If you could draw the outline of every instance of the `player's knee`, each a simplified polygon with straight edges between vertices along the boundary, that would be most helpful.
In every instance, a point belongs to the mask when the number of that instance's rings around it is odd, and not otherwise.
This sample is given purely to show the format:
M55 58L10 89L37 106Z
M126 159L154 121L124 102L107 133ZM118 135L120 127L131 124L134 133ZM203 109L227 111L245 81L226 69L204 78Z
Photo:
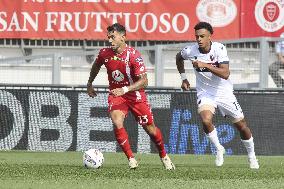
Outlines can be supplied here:
M245 132L249 130L248 126L247 125L245 120L244 119L236 123L235 124L236 128L241 132Z
M212 125L212 119L208 118L203 118L202 121L203 126L208 127Z
M124 127L123 124L115 124L114 122L114 127L118 129L120 129Z
M125 118L124 114L120 112L116 111L117 112L112 112L111 115L111 119L113 123L116 128L120 128L123 127L124 118Z
M123 119L114 119L112 120L114 127L115 127L119 129L123 127Z
M236 128L241 132L244 132L249 128L245 125L241 125Z

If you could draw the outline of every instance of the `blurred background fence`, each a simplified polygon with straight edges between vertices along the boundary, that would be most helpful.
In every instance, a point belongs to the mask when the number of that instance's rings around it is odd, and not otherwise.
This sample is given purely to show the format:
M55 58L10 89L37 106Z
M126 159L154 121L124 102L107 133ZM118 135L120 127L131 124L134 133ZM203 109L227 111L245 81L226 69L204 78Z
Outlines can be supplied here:
M20 48L16 45L12 46L17 48L8 48L8 44L2 45L0 56L0 82L7 84L36 84L77 85L84 85L86 84L91 66L102 46L93 46L89 48L82 48L79 43L71 46L62 46L61 43L56 46L48 46L26 44ZM230 61L231 79L235 88L243 88L247 89L252 88L275 88L276 86L269 74L269 65L277 60L275 52L275 43L281 39L279 38L260 37L262 38L253 38L221 41L227 48ZM149 86L160 87L180 87L180 78L175 63L175 56L182 48L190 43L163 44L149 45L128 42L133 46L137 48L141 53L148 71ZM106 70L103 66L94 84L99 85L108 85ZM195 85L195 79L193 69L190 61L186 62L186 71L193 88ZM284 75L284 72L280 71L280 75ZM19 54L19 49L23 50ZM20 57L21 53L25 55Z

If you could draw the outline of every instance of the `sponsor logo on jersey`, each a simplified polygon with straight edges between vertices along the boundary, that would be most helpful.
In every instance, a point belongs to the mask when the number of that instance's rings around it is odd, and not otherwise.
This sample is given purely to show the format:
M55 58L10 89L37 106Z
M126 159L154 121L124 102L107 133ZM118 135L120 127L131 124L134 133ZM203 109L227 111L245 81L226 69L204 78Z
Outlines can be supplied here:
M128 63L127 62L125 58L117 57L118 56L115 56L111 57L111 60L124 62L124 63Z
M112 72L112 76L115 81L120 82L124 80L124 74L119 71L120 70L116 70Z
M196 68L196 71L199 72L210 72L210 70L206 68ZM217 62L213 63L208 63L206 64L210 64L215 67L219 67L219 63Z
M274 0L258 0L255 6L255 17L258 25L264 30L268 32L274 32L280 29L284 26L284 1Z
M196 71L199 72L211 72L206 68L196 68Z
M141 57L139 57L135 59L135 61L141 63L139 62L143 62L143 58Z
M204 21L209 23L214 27L223 27L228 25L232 22L233 22L237 15L237 8L233 0L209 0L211 1L205 0L200 0L197 5L196 8L196 14L200 21Z
M115 60L120 60L122 59L116 56L114 56L110 59Z
M116 57L118 56L115 56L111 57L111 60L120 61L124 61L124 58Z

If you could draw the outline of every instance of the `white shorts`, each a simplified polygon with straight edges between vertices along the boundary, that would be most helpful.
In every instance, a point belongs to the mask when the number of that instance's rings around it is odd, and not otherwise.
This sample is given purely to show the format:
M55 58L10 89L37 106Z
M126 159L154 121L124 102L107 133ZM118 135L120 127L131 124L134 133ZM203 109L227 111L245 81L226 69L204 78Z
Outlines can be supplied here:
M204 110L210 110L213 114L215 113L215 109L218 108L223 117L230 116L232 119L233 123L235 123L243 119L244 117L241 107L237 101L236 97L233 93L229 95L216 97L205 93L202 93L197 96L198 112L199 113Z

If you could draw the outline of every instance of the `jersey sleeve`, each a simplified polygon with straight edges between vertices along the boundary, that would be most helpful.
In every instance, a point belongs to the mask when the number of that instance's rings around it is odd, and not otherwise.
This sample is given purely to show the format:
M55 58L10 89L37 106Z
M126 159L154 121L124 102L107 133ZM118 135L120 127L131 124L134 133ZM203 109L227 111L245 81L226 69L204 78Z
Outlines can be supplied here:
M102 66L104 63L104 61L103 54L105 50L103 49L102 48L96 58L94 63L98 65L98 66Z
M146 73L146 67L145 67L143 59L140 53L136 50L131 53L131 57L130 59L133 70L134 75L138 76L139 75Z
M229 63L229 59L227 53L226 47L222 44L218 44L220 45L217 47L218 58L218 62L221 64L227 64Z
M181 51L181 55L185 61L186 60L192 59L193 56L191 54L191 46L188 46L184 47Z

